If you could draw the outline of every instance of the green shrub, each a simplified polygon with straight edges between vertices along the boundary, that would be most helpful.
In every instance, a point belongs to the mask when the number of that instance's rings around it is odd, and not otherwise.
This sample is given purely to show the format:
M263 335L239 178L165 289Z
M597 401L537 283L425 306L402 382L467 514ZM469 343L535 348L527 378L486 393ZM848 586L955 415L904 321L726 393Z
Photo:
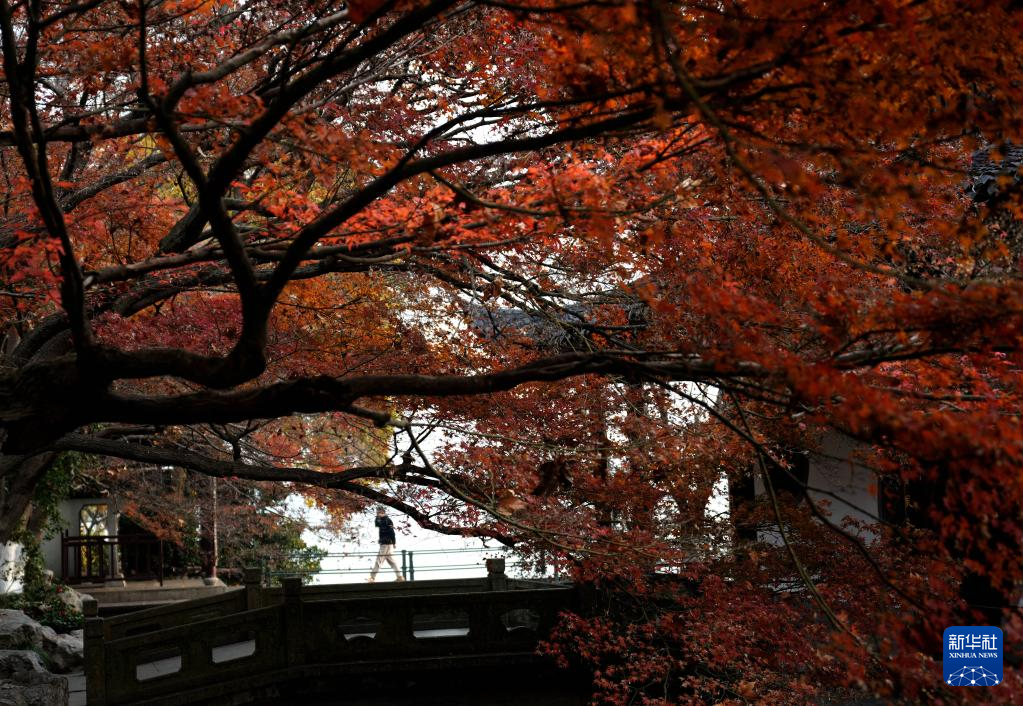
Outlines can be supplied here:
M57 584L53 585L46 585L36 585L26 589L26 593L16 594L0 594L0 608L20 610L33 619L59 633L66 633L83 628L84 618L81 612L66 604L60 595L70 590L67 586Z
M44 602L37 604L38 615L31 616L41 623L50 627L59 633L67 633L84 627L84 618L82 613L65 603L59 596L61 589L67 590L65 586L55 586L56 591L49 599Z

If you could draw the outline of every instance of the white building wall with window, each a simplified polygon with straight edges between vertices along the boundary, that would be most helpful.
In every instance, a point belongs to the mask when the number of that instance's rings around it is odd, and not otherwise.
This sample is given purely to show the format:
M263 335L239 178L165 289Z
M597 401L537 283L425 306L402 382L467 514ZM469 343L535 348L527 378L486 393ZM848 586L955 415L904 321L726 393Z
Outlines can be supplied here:
M62 531L54 536L43 541L41 548L45 568L52 571L57 580L62 580L61 534L65 531L72 537L84 535L86 527L83 527L83 510L86 510L90 518L94 518L95 513L86 509L103 506L107 508L105 527L92 526L94 532L108 536L117 536L118 532L119 513L115 501L108 497L67 499L61 502L59 507L61 518Z

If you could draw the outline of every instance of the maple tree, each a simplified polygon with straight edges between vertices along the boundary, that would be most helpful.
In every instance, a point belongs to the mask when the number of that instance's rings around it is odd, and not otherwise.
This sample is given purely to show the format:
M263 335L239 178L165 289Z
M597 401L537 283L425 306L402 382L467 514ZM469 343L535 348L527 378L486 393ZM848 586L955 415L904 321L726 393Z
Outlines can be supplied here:
M399 1L0 1L3 66L0 154L4 196L0 236L0 315L6 336L0 374L0 541L29 521L33 490L58 453L70 450L231 478L290 484L341 514L369 502L386 503L436 531L498 537L607 587L627 585L645 604L567 620L549 649L561 659L586 663L605 702L799 702L827 689L867 690L893 701L1011 700L1021 687L1011 668L1000 688L966 694L943 689L936 655L945 625L998 622L1017 645L1023 495L1020 350L1023 319L1019 190L1010 171L994 178L994 198L978 202L966 187L973 150L1006 145L1021 134L1021 13L1012 2L733 0L714 2ZM903 517L879 526L871 543L826 522L816 503L772 488L790 475L795 451L816 448L825 429L854 438ZM734 503L727 523L706 513L715 486L747 487L755 475L768 486L767 500ZM758 544L756 526L784 527L784 545Z
M164 542L160 557L165 575L199 571L203 577L213 576L238 583L244 566L261 566L276 574L296 569L310 575L319 569L319 560L326 551L307 546L302 538L303 532L315 530L301 513L301 505L290 500L291 490L282 484L252 482L237 478L230 479L212 478L180 469L127 463L116 469L108 462L89 473L95 484L117 499L119 515L129 523L119 528L120 535L145 532ZM155 570L157 558L135 551L125 561L129 574ZM353 503L345 503L349 512ZM335 512L341 504L334 502Z

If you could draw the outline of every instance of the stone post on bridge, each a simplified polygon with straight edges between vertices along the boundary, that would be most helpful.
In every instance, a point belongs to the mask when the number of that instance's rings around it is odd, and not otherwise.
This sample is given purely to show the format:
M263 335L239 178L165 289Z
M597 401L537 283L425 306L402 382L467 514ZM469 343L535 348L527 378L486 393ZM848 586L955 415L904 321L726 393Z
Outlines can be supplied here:
M495 591L503 591L508 589L508 580L505 571L505 558L489 558L485 560L488 575L489 589Z
M103 706L106 702L106 677L105 654L103 641L104 637L104 629L103 620L98 617L98 602L92 598L86 598L82 603L85 620L83 633L87 702L88 706Z
M246 610L254 610L262 607L262 569L258 567L246 567L243 571L243 582L246 594Z
M286 636L286 645L287 663L289 667L298 666L304 664L304 640L303 609L301 592L302 588L302 579L298 577L286 577L281 580L284 596L284 616Z

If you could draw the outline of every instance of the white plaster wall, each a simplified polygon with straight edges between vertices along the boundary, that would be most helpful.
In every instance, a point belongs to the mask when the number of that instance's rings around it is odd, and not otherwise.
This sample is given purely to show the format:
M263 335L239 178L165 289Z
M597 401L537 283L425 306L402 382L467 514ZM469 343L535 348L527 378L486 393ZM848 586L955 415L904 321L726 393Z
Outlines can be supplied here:
M22 560L22 546L17 543L6 543L0 547L0 593L21 593L23 589L24 566Z
M824 511L831 523L840 527L847 518L868 524L858 532L864 541L870 541L876 536L869 526L876 524L878 514L877 485L876 475L860 461L857 452L861 455L865 447L854 440L837 432L829 431L823 435L817 450L809 452L808 494L819 507L822 500L828 501L829 505ZM759 532L759 540L779 545L783 543L781 536L775 528ZM767 493L759 474L755 479L755 493L759 496Z
M808 494L817 502L824 500L829 501L830 520L836 525L848 518L871 525L876 524L878 513L877 482L876 475L862 463L859 457L867 449L853 439L835 432L829 432L824 435L818 452L811 452L808 482Z

